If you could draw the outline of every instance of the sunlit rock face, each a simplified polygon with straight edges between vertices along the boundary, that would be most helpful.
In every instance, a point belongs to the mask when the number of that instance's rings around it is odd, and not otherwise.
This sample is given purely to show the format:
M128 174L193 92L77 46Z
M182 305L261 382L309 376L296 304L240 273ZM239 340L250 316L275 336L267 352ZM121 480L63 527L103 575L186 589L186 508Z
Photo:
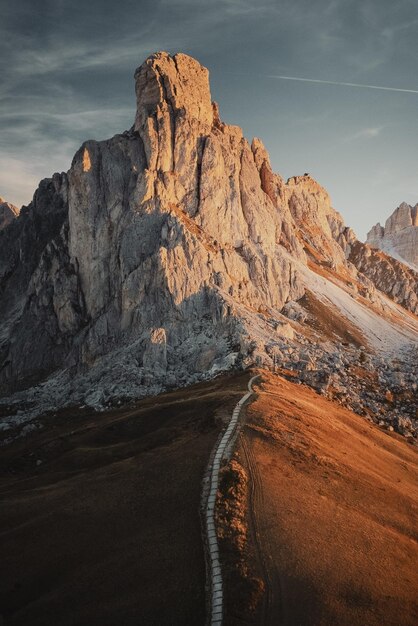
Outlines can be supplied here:
M52 193L62 199L63 220L59 231L51 230L51 238L26 274L20 304L20 315L9 315L10 331L2 345L2 356L7 365L2 371L3 384L36 376L65 363L73 366L94 365L97 359L118 347L138 342L136 362L143 367L143 356L154 353L149 344L154 329L164 329L168 344L167 361L184 358L184 368L194 372L201 362L207 367L229 353L239 353L243 325L234 309L233 302L255 310L267 306L279 309L289 300L303 295L303 285L288 253L303 262L306 257L295 234L291 214L281 195L283 180L272 172L266 152L258 140L250 146L239 128L223 124L210 96L208 71L189 56L158 53L149 58L136 72L137 110L134 129L104 142L87 141L77 153L63 185L56 185ZM41 196L51 208L57 203L42 186L22 217L22 226L34 218ZM25 348L31 340L36 357ZM5 286L14 285L9 271ZM18 342L9 340L16 334L22 337ZM144 364L150 368L149 355ZM39 329L33 338L32 328ZM210 358L201 355L206 350Z
M86 141L75 155L70 170L41 182L31 204L0 235L0 312L2 323L0 338L0 389L3 394L30 385L63 368L75 376L94 371L110 397L122 379L128 388L150 390L192 382L233 365L238 366L269 359L269 331L289 339L281 311L285 304L303 297L306 287L306 267L314 262L362 284L363 296L372 298L375 287L347 258L356 240L354 233L344 226L341 216L333 209L327 192L307 174L286 181L272 171L268 155L260 140L246 141L240 128L222 123L217 105L211 101L208 71L188 55L160 52L149 57L135 72L137 110L133 128L104 142ZM82 382L70 392L81 392Z
M393 300L418 316L418 271L413 270L413 267L399 261L391 256L369 245L356 241L351 245L348 258L364 276L369 278L377 289L386 294Z
M386 252L399 260L407 263L418 271L418 203L413 207L403 202L386 221L384 228L379 224L375 225L370 231L367 236L367 243Z
M0 197L0 231L4 229L7 226L17 217L19 213L19 209L7 201Z

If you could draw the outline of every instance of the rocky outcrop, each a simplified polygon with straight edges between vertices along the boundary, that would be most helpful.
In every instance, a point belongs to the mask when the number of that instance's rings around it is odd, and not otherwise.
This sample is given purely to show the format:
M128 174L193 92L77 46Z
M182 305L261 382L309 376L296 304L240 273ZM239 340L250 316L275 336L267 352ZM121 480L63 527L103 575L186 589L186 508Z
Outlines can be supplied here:
M0 231L5 228L17 217L19 213L19 209L15 206L0 197Z
M352 243L348 256L349 261L353 263L359 271L370 279L378 290L388 295L391 299L400 304L405 308L418 315L418 273L408 266L398 261L392 257L384 253L358 241Z
M346 267L346 257L339 238L341 233L345 228L342 217L331 205L330 197L324 188L308 174L301 176L296 176L289 179L284 188L284 195L297 228L297 233L307 254L314 262L326 265L335 269Z
M388 235L394 234L401 231L410 226L418 226L418 204L413 207L404 202L403 202L386 221L385 226L385 234Z
M137 109L133 128L104 142L86 141L76 153L69 171L41 182L32 202L0 235L0 390L4 395L48 378L49 382L23 396L35 405L40 396L56 399L61 392L70 401L97 405L118 397L132 397L199 380L232 366L271 364L276 359L286 360L290 343L299 347L312 340L315 351L318 337L291 325L285 316L287 311L296 311L314 272L341 282L354 299L359 293L382 308L372 280L351 255L356 243L355 236L332 206L327 192L308 175L291 178L286 182L272 170L267 152L258 138L249 143L238 127L222 123L217 105L211 102L208 73L197 61L183 54L171 56L163 52L151 56L135 72ZM410 308L416 305L402 293L397 300Z
M284 188L284 193L296 225L298 235L311 262L330 269L341 277L348 278L359 294L378 305L378 295L376 290L386 295L394 301L413 313L418 315L418 275L413 265L409 266L360 242L351 228L346 227L340 214L332 208L331 201L327 192L314 180L308 175L290 178ZM409 225L416 219L416 212L406 205L402 205L386 224L386 228L392 233L400 233L404 236L406 230L413 229L418 232L418 227ZM385 230L378 224L371 230L377 238L380 232Z
M68 353L70 340L68 336L72 306L79 307L73 299L74 293L74 282L78 282L76 268L70 263L68 249L68 180L65 174L55 174L52 179L46 179L41 182L30 205L22 208L19 217L0 233L0 314L2 321L0 344L1 380L10 380L10 390L36 382L62 364ZM71 335L76 330L73 322Z
M385 226L377 224L371 229L367 235L367 243L373 247L380 249L400 261L408 264L418 271L418 204L413 207L403 202L386 221Z
M69 172L42 182L30 206L24 209L13 232L8 234L0 253L1 289L17 305L4 311L7 320L1 346L2 367L0 378L4 392L32 382L62 366L90 367L117 348L136 345L135 359L139 379L151 366L151 355L162 350L154 341L156 331L167 339L167 357L157 357L161 367L178 373L183 350L185 371L197 372L239 351L243 325L232 303L257 311L269 307L279 310L290 299L298 299L303 293L303 284L289 254L303 263L305 256L294 231L291 213L279 194L283 181L272 173L266 152L259 140L250 145L237 127L225 125L211 101L207 70L191 57L158 53L149 58L136 72L137 110L134 129L105 142L87 141L76 154Z

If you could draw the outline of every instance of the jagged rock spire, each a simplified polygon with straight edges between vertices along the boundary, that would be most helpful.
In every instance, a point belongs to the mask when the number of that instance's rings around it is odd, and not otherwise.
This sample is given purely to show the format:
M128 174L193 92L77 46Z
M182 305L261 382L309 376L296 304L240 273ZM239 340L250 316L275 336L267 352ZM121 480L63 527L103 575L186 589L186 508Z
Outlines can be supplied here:
M377 223L367 234L367 243L386 252L402 261L405 261L415 269L418 268L418 204L412 206L403 201L389 217L386 221L384 227Z
M179 53L172 56L165 52L159 52L148 57L144 63L136 69L135 76L137 102L136 129L140 128L145 118L157 113L159 107L169 106L175 114L182 111L190 117L209 125L213 123L213 113L209 82L209 71L193 58L185 54Z
M209 83L209 71L192 58L184 54L169 55L165 52L159 52L150 56L135 72L135 84L137 103L135 126L143 141L149 170L173 171L175 164L176 127L178 118L187 119L192 124L196 122L210 129L213 122L213 111Z

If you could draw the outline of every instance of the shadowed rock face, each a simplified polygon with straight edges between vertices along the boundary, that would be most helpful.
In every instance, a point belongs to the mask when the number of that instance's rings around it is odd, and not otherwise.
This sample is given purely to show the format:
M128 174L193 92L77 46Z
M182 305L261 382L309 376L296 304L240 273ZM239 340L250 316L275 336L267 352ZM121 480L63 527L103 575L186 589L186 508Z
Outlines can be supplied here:
M31 204L0 235L0 283L2 327L0 337L0 388L3 394L31 384L64 367L75 373L96 370L98 379L109 375L108 393L111 397L113 381L121 379L150 391L160 384L176 385L214 374L224 367L262 360L267 353L259 330L272 319L281 320L281 307L305 294L304 270L308 261L338 270L363 284L366 295L374 293L374 285L345 259L356 237L332 207L327 192L307 174L285 181L272 171L267 152L258 138L250 145L238 127L222 123L217 105L211 101L208 72L195 60L183 54L171 56L162 51L149 57L135 72L137 110L133 129L106 141L84 143L74 157L70 170L41 182Z
M384 228L378 223L371 229L367 236L367 243L386 252L394 257L411 265L414 269L418 270L418 204L413 207L403 202L386 221Z
M137 111L134 129L104 142L87 141L75 155L70 171L41 184L31 205L24 210L15 231L2 248L2 291L17 305L4 310L7 332L3 333L1 378L4 390L29 382L61 365L90 366L115 348L138 341L136 359L141 368L155 329L162 328L171 350L178 353L187 341L187 369L212 366L215 360L240 351L229 344L240 344L241 324L232 307L233 301L258 309L265 305L280 309L287 300L300 297L304 290L287 251L303 262L305 253L296 237L290 212L278 193L284 182L272 173L267 156L260 142L250 146L238 128L224 125L211 101L207 70L191 57L159 53L149 58L136 72ZM23 267L17 260L31 250L32 262ZM262 188L269 186L269 196Z
M68 352L74 332L79 327L82 304L82 295L79 290L77 273L69 258L68 247L68 180L66 174L54 174L53 178L42 180L29 207L23 207L18 218L0 233L0 314L2 321L0 344L1 381L10 381L9 387L36 382L53 369L61 365Z

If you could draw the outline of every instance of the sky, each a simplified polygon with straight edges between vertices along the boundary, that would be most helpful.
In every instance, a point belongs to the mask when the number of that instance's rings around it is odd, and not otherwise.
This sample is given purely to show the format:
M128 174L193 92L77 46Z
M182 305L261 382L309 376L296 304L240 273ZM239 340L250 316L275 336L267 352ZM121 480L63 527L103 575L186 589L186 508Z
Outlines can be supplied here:
M132 126L135 110L133 71L154 51L183 52L192 55L210 70L212 98L218 102L223 121L241 126L247 138L260 137L270 153L273 169L286 178L308 172L329 191L334 206L362 240L373 224L384 221L403 200L414 205L418 202L418 1L410 0L179 0L0 0L0 195L18 206L29 203L40 179L69 169L74 154L84 139L105 139Z

